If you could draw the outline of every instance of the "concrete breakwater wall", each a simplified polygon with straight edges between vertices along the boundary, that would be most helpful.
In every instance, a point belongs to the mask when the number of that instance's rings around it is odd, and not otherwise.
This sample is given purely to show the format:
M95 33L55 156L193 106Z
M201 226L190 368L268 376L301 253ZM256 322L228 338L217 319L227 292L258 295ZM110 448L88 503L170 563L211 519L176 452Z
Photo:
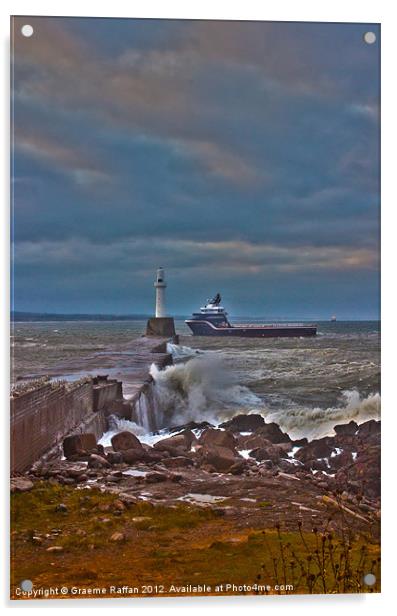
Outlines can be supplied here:
M11 397L11 472L21 472L28 468L44 454L61 443L63 438L73 430L80 431L79 426L87 425L97 436L101 436L106 425L104 418L104 410L111 397L116 398L120 393L121 387L118 382L108 382L98 386L93 379L82 382L78 382L74 384L46 383L30 391L25 392Z
M166 352L166 340L142 338L130 346L131 360L128 370L128 386L131 393L128 402L123 397L122 382L118 379L109 379L105 376L84 379L73 383L51 382L42 382L28 390L15 391L11 397L11 473L23 472L44 456L59 455L63 439L69 434L91 432L99 439L107 429L107 417L113 413L119 414L138 423L150 431L156 429L156 403L154 389L154 383L149 371L153 362L161 368L172 363L172 355Z

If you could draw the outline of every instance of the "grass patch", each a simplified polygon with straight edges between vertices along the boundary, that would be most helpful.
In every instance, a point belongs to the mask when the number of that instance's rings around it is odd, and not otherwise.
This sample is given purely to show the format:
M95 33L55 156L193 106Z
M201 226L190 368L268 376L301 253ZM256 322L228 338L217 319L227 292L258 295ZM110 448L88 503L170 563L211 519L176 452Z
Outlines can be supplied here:
M30 492L12 494L11 501L12 590L22 579L32 579L36 586L74 585L78 586L160 584L165 585L201 582L212 585L232 583L238 585L259 583L274 586L294 585L294 593L329 593L379 591L380 567L379 558L380 548L372 532L357 534L341 517L340 527L329 532L327 520L323 528L309 532L298 525L295 530L284 530L279 526L267 531L244 528L209 508L196 507L183 503L173 507L157 506L144 502L123 508L117 496L96 489L86 490L39 481ZM369 572L375 573L378 581L373 588L363 586L362 577ZM119 543L111 542L114 532L123 533L125 539ZM61 552L47 552L53 546L63 547ZM258 504L265 509L272 506L268 500ZM62 504L67 508L63 513L58 507Z

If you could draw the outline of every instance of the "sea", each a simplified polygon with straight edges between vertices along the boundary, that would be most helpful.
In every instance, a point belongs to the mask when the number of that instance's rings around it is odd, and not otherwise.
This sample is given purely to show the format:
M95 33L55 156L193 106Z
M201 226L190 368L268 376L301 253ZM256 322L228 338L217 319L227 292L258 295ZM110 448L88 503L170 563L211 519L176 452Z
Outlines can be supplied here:
M269 422L275 422L293 438L317 438L333 433L333 426L354 420L358 423L380 418L380 325L378 321L318 322L317 337L260 339L201 337L192 336L183 320L175 320L180 345L168 344L168 350L173 354L174 364L160 371L152 364L151 373L154 379L158 403L161 408L162 428L166 429L192 421L207 421L216 425L240 413L259 413ZM92 372L101 373L101 357L117 350L118 369L123 372L127 392L128 384L127 356L126 343L142 336L146 322L142 320L123 320L108 321L19 321L12 324L12 384L49 375L58 379L73 380L84 376L84 361L95 367ZM142 428L124 421L123 428L142 433Z

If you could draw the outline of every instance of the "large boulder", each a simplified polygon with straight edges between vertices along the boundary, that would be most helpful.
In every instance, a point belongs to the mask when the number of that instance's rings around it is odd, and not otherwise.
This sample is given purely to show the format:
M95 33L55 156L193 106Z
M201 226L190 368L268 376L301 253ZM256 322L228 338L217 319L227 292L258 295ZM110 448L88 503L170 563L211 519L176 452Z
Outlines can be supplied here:
M351 436L355 434L358 428L358 424L354 421L353 420L346 424L342 424L334 426L334 430L337 436L338 435L347 435Z
M137 437L132 433L128 431L123 431L113 436L111 440L112 446L115 451L124 451L132 449L143 449L142 445Z
M226 430L222 430L210 428L204 431L201 435L199 439L199 444L203 446L217 446L229 449L234 452L237 445L237 441L234 435L230 432Z
M92 433L80 433L82 434L77 434L66 437L63 441L63 450L64 454L67 459L82 455L86 455L91 452L97 450L97 443L95 435Z
M286 442L290 442L291 440L288 434L284 433L276 423L269 423L265 424L256 430L255 433L261 435L268 440L275 444Z
M260 462L266 460L270 460L273 462L278 462L281 458L285 458L286 456L285 448L275 445L270 444L270 446L263 447L259 447L255 449L250 452L250 457L251 457Z
M108 452L106 455L106 459L113 465L120 464L123 462L123 456L122 452Z
M239 450L252 450L261 447L267 447L272 446L272 443L263 436L258 434L251 434L247 435L238 435L238 442L237 446Z
M236 455L230 448L213 445L203 445L199 451L199 458L202 465L212 467L217 472L230 472L239 466L244 467L245 462L241 457Z
M192 443L196 441L194 434L188 430L183 431L183 432L156 442L153 446L155 450L162 451L166 451L173 455L178 455L184 452L190 451Z
M221 424L219 427L230 430L234 432L252 432L263 426L265 422L263 417L258 414L240 414L233 417L232 419Z
M303 462L308 462L314 459L324 458L328 458L334 450L333 438L325 437L324 438L315 440L312 441L305 446L298 450L295 454L295 458Z
M361 438L366 438L370 436L376 435L380 435L381 425L381 421L370 420L358 426L357 435Z
M92 469L94 469L109 468L111 465L109 461L103 457L99 455L95 454L91 454L89 457L88 462L88 467Z

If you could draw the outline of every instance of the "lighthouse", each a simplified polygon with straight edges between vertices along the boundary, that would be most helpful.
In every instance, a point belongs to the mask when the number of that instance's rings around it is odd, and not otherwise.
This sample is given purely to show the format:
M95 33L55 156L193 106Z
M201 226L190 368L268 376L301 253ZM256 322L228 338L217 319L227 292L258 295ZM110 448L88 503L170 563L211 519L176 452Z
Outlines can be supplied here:
M153 336L165 338L178 344L178 337L175 331L174 318L166 316L165 303L165 290L167 286L165 279L164 269L160 266L157 270L154 286L156 290L156 296L155 317L149 318L146 327L146 336Z
M161 318L166 316L165 305L165 292L166 286L164 270L161 266L157 270L156 280L154 284L156 291L156 297L155 318Z

